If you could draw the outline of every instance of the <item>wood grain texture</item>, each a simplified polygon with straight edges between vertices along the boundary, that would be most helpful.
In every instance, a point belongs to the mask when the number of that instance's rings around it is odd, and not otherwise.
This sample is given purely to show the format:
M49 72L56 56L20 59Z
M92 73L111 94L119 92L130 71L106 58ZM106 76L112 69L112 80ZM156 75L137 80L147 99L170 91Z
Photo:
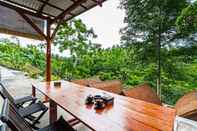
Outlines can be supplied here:
M160 106L155 104L149 103L139 100L111 93L97 89L78 85L70 82L65 81L61 81L61 87L54 87L52 82L47 82L33 83L34 87L55 102L66 111L78 119L87 126L92 129L98 131L172 131L175 115L175 110L170 108ZM103 92L107 93L115 97L113 106L109 106L102 110L95 110L93 106L89 106L85 105L85 101L86 97L90 94L94 95L95 94L103 93Z

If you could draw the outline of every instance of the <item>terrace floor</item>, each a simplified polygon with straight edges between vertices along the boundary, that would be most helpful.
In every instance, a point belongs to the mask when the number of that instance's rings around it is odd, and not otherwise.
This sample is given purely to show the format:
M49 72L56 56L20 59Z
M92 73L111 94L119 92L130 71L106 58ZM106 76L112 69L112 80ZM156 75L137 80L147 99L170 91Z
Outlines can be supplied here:
M25 74L19 71L11 70L12 69L7 69L3 67L0 66L1 73L2 75L1 77L3 81L5 81L7 87L8 87L10 93L14 96L21 96L30 95L32 90L31 87L31 83L39 80L30 79L29 77L25 76ZM48 118L49 120L49 113L47 112L44 117L40 120L42 122L37 126L39 127L43 127L49 124ZM73 118L71 116L59 107L58 110L58 116L63 115L66 120ZM89 129L83 125L81 124L80 124L76 126L76 127L78 131L89 131ZM37 96L41 101L44 98L42 94L40 94L37 90ZM0 101L0 108L2 104L2 101ZM47 103L46 105L48 106Z

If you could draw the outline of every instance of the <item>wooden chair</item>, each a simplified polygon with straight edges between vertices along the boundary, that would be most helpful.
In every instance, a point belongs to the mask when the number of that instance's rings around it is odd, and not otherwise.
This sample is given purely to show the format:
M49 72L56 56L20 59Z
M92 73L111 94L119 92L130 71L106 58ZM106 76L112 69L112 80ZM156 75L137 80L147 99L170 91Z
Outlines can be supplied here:
M24 119L25 118L21 117L17 110L14 107L9 101L8 99L5 99L3 105L1 116L0 118L2 122L6 123L6 124L11 130L12 131L33 131L33 130L29 125ZM62 118L64 117L60 117L57 121L43 128L36 130L39 131L76 131Z
M197 90L194 90L190 92L185 95L178 100L175 105L176 113L179 116L187 118L193 120L197 121Z
M73 83L85 86L89 86L88 87L92 85L93 84L101 82L101 80L97 79L79 79L78 80L74 80L70 81L73 82Z
M160 105L162 105L162 103L154 90L147 84L141 84L143 85L139 85L132 87L134 88L128 89L123 91L123 93L125 96L133 98L142 100L148 102Z
M15 98L11 97L8 92L5 88L5 86L3 82L0 82L0 84L1 88L5 91L3 92L7 94L5 95L9 97L10 100L11 98L13 102L19 107L23 106L24 104L28 103L32 104L30 103L35 103L37 99L38 98L36 98L32 96L27 96Z
M39 123L39 121L42 117L47 111L48 109L43 103L39 101L35 103L36 102L30 102L32 103L25 107L21 106L18 106L17 102L16 104L14 98L12 97L5 87L1 84L0 93L1 96L5 99L9 99L9 100L15 107L17 109L21 116L31 121L31 125L36 128L35 125L35 124ZM34 114L40 112L38 113L41 113L36 117L32 115Z
M109 81L105 81L97 83L92 84L91 87L103 90L117 94L122 94L122 83L118 80L113 80Z

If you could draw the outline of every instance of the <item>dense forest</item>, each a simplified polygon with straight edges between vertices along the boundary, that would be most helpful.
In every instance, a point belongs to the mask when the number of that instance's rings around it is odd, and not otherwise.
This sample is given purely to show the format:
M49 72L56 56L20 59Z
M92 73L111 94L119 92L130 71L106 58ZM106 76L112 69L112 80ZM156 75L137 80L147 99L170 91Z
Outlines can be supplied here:
M124 88L132 88L132 86L146 82L150 83L155 90L160 88L162 100L165 103L173 105L182 95L196 88L197 86L197 41L196 37L197 25L197 2L185 0L165 0L165 2L161 2L160 0L121 0L119 8L125 9L126 13L125 22L127 26L122 28L120 31L122 36L121 41L119 46L115 46L104 50L99 44L92 43L92 38L97 37L92 28L88 29L86 25L80 20L72 20L66 23L62 24L53 43L62 52L66 50L70 51L70 57L63 57L56 55L52 56L52 80L64 79L68 80L84 78L97 77L103 80L108 80L117 79L122 81L124 85ZM18 44L13 43L3 38L0 43L0 64L10 68L21 70L28 73L31 77L43 79L45 74L45 52L44 54L45 45L43 44L39 46L29 45L26 47L22 47Z

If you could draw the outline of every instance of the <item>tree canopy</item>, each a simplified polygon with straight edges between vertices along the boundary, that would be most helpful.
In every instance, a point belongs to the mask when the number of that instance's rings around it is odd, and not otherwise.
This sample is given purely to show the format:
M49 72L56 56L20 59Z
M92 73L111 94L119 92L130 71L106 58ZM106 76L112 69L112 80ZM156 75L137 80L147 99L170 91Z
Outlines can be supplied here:
M197 32L197 1L193 2L195 3L192 3L182 10L181 15L178 17L176 22L177 28L180 34L182 34L183 37L188 37L189 35L194 35L194 36L193 37L197 36L195 35L194 34Z

